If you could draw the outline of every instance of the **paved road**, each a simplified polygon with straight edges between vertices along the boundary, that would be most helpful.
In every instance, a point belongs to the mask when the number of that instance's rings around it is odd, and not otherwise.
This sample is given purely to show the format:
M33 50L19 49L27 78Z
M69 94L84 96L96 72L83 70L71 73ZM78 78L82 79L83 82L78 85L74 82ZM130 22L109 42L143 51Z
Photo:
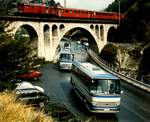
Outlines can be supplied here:
M122 89L123 89L124 93L123 92L122 98L121 109L119 113L115 114L88 114L82 104L76 96L76 95L71 92L70 76L70 72L63 72L58 70L56 66L56 64L47 64L43 66L39 69L43 72L43 76L41 77L41 81L34 81L34 84L37 84L41 86L45 89L45 91L49 96L50 97L52 102L65 104L67 107L69 109L80 119L84 122L150 122L150 99L150 95L129 86L128 84L122 83L124 85Z

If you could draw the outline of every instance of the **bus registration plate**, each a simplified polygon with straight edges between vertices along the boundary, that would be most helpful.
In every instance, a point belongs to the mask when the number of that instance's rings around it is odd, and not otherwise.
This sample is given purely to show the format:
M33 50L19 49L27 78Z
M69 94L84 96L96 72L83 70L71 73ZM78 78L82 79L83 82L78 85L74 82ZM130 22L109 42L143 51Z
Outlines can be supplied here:
M109 111L110 109L109 108L105 108L104 111Z

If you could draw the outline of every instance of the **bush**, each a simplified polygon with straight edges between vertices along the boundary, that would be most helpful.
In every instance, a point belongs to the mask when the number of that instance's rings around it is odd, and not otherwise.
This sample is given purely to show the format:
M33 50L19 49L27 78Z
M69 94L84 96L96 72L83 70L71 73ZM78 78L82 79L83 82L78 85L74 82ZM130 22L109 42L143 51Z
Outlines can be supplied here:
M133 57L133 59L139 59L141 56L141 49L139 48L135 48L135 49L128 52L131 57Z
M111 44L106 44L108 45L105 45L100 54L100 57L109 62L110 63L115 64L116 60L117 62L117 56L116 58L117 54L117 47Z
M148 46L143 52L142 60L141 61L140 66L140 70L139 70L141 75L146 75L150 74L150 64L149 66L150 58L150 46Z
M20 122L24 121L31 122L54 122L54 121L51 116L46 116L43 112L39 111L35 111L32 107L27 107L22 103L20 103L16 102L16 98L15 94L9 93L2 92L4 93L0 93L0 108L1 112L0 119L1 122L17 122L21 121Z

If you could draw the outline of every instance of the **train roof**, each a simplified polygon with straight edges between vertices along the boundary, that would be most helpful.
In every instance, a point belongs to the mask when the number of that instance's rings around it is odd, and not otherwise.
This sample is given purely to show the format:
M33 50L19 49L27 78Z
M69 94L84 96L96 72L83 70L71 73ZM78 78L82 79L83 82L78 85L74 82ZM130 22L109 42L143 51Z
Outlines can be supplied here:
M77 69L79 69L83 72L87 74L90 78L95 79L115 79L115 80L119 79L119 78L105 71L101 68L89 62L83 62L85 63L77 62L72 63L77 67L79 68Z
M29 5L36 6L45 6L53 8L57 8L67 10L75 10L80 11L93 12L107 14L111 14L115 13L116 15L117 12L101 11L95 10L91 10L79 8L66 8L62 6L47 6L45 2L45 4L43 3L44 4L38 3L32 3L26 2L22 2L20 3L16 3L19 4ZM120 14L121 14L121 13L120 12Z

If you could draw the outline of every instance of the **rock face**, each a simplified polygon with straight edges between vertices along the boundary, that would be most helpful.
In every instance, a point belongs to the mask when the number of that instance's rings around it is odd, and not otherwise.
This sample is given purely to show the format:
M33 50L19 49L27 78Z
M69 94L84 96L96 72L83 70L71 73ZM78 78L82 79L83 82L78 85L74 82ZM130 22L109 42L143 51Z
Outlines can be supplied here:
M117 54L116 59L117 57L117 62L116 64L118 69L120 69L120 71L124 72L131 75L131 76L136 77L137 77L137 73L139 69L139 66L141 58L141 45L125 44L121 45L123 44L115 44L115 45L117 48Z
M121 69L136 70L138 70L139 60L141 59L134 59L134 57L133 56L129 54L129 50L130 51L133 49L121 48L123 47L118 47L117 59L119 63Z

